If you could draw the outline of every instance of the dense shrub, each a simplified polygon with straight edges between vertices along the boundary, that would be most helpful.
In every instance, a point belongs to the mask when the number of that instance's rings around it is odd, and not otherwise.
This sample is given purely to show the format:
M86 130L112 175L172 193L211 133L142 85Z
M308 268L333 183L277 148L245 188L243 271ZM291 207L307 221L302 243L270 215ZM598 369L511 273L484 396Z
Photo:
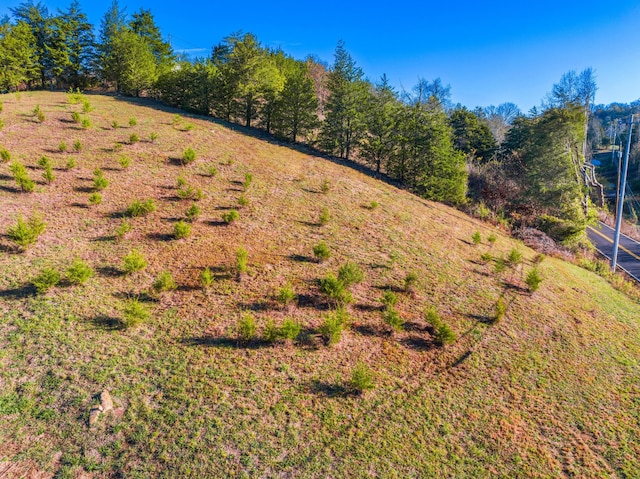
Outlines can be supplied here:
M7 231L7 235L11 241L12 241L22 248L25 249L36 241L38 237L44 230L46 226L39 215L34 215L26 222L21 215L19 215L16 224L10 227Z
M29 176L26 168L21 162L15 161L10 165L10 170L14 177L14 179L21 190L25 192L32 192L35 187L35 183Z
M523 262L523 256L522 254L519 250L514 248L510 252L507 258L508 262L513 265L517 265Z
M96 168L93 173L94 176L93 181L93 186L96 191L100 191L105 189L108 186L109 182L105 177L101 169Z
M473 244L477 245L481 243L481 235L479 231L475 231L472 236L472 238Z
M338 270L338 280L342 282L346 288L348 288L355 284L362 282L364 278L364 274L360 267L355 263L351 262L347 262Z
M426 313L426 320L434 329L434 341L437 345L442 346L455 342L457 338L455 334L447 324L442 319L434 307L430 307Z
M200 282L203 288L208 288L213 284L214 280L214 278L211 272L210 268L206 267L201 273L200 276Z
M351 390L361 395L363 392L374 388L374 383L373 374L369 367L359 361L352 371L349 383Z
M134 144L140 141L140 138L138 134L136 133L131 133L129 138L129 142L130 144Z
M255 337L256 333L256 326L254 317L250 314L245 314L239 321L237 327L237 336L239 340L247 342L251 340Z
M122 267L126 274L131 274L138 271L142 270L147 267L148 264L146 259L142 253L138 249L134 249L123 258Z
M130 166L131 162L131 160L128 156L124 155L121 155L118 161L121 167L125 169L126 169Z
M313 247L313 251L314 255L317 259L320 262L324 261L330 257L331 255L330 249L323 240Z
M60 274L57 270L48 267L43 269L36 277L32 279L31 283L36 289L38 293L46 293L50 289L55 286L60 282L61 278Z
M189 237L191 233L191 226L189 223L182 221L177 221L174 226L174 235L175 239L181 239Z
M383 305L387 308L392 308L396 305L398 301L398 297L396 293L389 289L387 289L383 294L380 301L381 301Z
M123 316L122 323L125 328L129 328L134 327L148 320L150 313L147 306L136 298L133 298L126 301L123 310Z
M341 306L352 302L352 297L345 284L333 275L330 274L320 280L320 291L327 296L330 301L335 304Z
M235 210L230 210L229 212L225 213L222 214L222 218L225 223L229 224L239 219L239 213Z
M294 290L291 284L289 282L288 284L279 289L276 295L277 301L284 306L290 305L296 298Z
M394 330L399 331L403 330L404 326L404 320L397 311L392 307L387 307L384 312L383 316L385 323L389 325Z
M189 222L195 222L198 218L200 214L200 209L197 204L193 203L187 210L186 213L186 217Z
M337 344L341 339L343 330L347 325L349 320L349 316L344 308L339 308L334 311L326 315L324 321L319 330L326 340L329 345Z
M137 119L135 117L131 117L128 122L129 126L132 127L137 125L138 123Z
M135 217L145 216L153 212L156 208L155 203L153 199L143 200L145 201L136 200L128 206L125 212L126 216Z
M242 274L247 272L248 266L248 251L243 247L239 247L236 252L236 269L238 273Z
M542 281L542 278L537 268L533 268L528 273L525 281L531 292L536 292L539 287Z
M69 282L73 284L83 284L89 279L93 276L94 272L92 268L84 261L79 258L76 258L69 267L66 272L66 277Z
M152 284L153 291L157 294L177 289L177 285L169 271L163 271L154 281Z
M188 164L194 162L196 159L196 152L190 147L188 147L183 153L182 157L182 161L184 164Z

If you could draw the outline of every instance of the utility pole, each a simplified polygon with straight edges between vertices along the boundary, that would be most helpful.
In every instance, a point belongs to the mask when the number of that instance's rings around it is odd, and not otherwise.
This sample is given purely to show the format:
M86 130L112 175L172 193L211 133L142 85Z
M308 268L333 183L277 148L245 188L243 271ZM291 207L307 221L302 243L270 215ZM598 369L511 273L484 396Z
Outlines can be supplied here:
M631 140L633 129L634 116L633 113L630 117L626 151L624 157L622 178L620 179L621 185L616 218L616 225L612 258L612 265L611 263L612 270L615 274L616 269L619 244L620 233L622 221L622 214L626 185L626 179L628 168L628 161L631 144Z

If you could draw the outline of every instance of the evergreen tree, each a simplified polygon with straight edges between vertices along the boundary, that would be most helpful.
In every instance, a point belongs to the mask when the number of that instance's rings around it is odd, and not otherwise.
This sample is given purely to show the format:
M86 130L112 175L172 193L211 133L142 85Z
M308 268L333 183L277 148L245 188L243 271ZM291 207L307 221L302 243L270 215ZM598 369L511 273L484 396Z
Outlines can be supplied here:
M40 2L34 4L32 0L22 3L17 7L10 10L17 21L22 21L29 25L35 40L33 46L38 67L38 78L42 87L46 86L47 78L47 65L51 64L47 48L50 38L50 22L48 9Z
M329 75L327 84L329 95L325 108L326 114L321 133L321 146L329 153L336 154L342 158L349 159L353 150L357 147L366 127L365 118L367 93L370 85L362 79L363 73L344 47L344 42L340 41L336 48L334 65Z
M0 90L13 90L18 88L22 84L28 83L38 78L39 72L35 46L36 40L31 28L25 21L18 21L15 25L11 25L7 20L0 24Z
M104 67L109 73L109 78L116 83L117 90L129 95L139 96L140 92L151 88L157 77L155 59L146 41L126 27L116 32L110 41L109 55L104 59Z
M174 57L172 49L169 43L163 41L160 30L157 26L150 10L146 10L141 8L139 12L133 14L129 26L132 31L137 34L145 40L154 56L157 67L162 71L171 67L174 61Z
M73 88L84 88L90 83L95 63L95 38L93 32L93 26L89 23L85 13L81 11L78 0L73 0L68 9L64 12L60 12L60 20L64 26L65 34L65 38L64 47L66 51L66 64L61 73L62 80Z
M113 45L116 38L119 33L126 28L126 13L120 8L117 0L113 0L109 9L104 15L101 22L99 49L99 66L101 78L107 82L117 82L118 78L118 74L113 63Z
M454 147L465 154L468 158L476 160L480 162L491 160L497 149L497 144L487 124L474 113L463 107L458 107L451 112L449 122L453 130Z

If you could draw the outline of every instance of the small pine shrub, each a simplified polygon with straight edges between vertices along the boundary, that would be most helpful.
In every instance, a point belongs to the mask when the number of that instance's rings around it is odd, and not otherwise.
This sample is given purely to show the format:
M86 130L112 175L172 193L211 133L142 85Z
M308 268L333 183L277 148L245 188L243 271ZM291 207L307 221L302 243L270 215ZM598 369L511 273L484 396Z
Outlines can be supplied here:
M504 258L503 257L499 257L495 259L494 272L498 274L499 274L503 273L506 269L506 262Z
M94 177L93 182L93 186L96 191L101 191L105 189L108 185L109 183L107 179L103 176L103 171L98 168L96 168L93 173Z
M289 282L288 284L279 289L276 295L277 301L285 307L291 304L296 298L294 290L291 284Z
M366 391L374 388L375 385L371 369L362 362L358 362L352 371L349 386L351 390L358 394L361 394Z
M225 223L229 224L239 219L239 213L235 210L230 210L229 212L222 214L222 219Z
M35 187L35 182L31 180L28 174L26 167L18 161L14 161L10 166L10 170L14 177L14 179L22 191L27 192L32 192Z
M495 317L494 322L500 322L504 317L506 313L506 304L502 296L497 301L495 307Z
M319 221L320 225L325 225L330 221L331 217L329 211L327 207L324 207L321 212L320 216L319 217Z
M321 189L322 193L326 194L330 191L331 187L331 186L330 182L326 179L324 179L321 185Z
M75 152L79 152L82 150L83 146L80 140L76 140L73 145L73 148Z
M398 301L398 297L396 293L389 289L387 289L383 294L380 301L381 301L383 305L387 308L392 308L396 305Z
M481 261L485 263L487 263L493 259L493 258L492 254L487 252L488 253L483 253L480 257Z
M136 118L135 117L131 117L128 122L130 127L136 126L138 123Z
M29 220L25 221L21 214L19 215L16 224L8 228L7 233L8 238L22 248L25 249L36 241L39 236L44 232L46 225L39 215L33 215Z
M83 95L78 87L75 92L71 86L67 92L67 100L69 104L76 104L80 102L83 97Z
M75 159L70 157L67 161L65 168L68 170L75 168L77 165L77 163Z
M243 193L238 200L238 204L240 207L244 207L248 205L249 203L249 201Z
M119 124L117 120L113 120L111 124L112 128L115 129L119 128Z
M250 173L246 173L244 178L244 182L242 184L244 192L245 191L249 188L253 180L253 175Z
M285 318L279 330L279 337L285 340L294 341L297 339L300 334L302 329L300 323L290 318Z
M266 324L263 333L263 339L265 342L272 343L276 342L280 336L280 332L278 327L277 327L272 319L269 319Z
M246 314L239 320L237 328L237 336L240 341L248 342L254 338L256 334L256 326L254 317L250 314Z
M36 105L36 106L33 111L33 113L36 118L38 122L43 123L46 119L46 117L43 111L41 110L40 105Z
M482 239L481 240L481 235L479 231L475 231L472 236L471 238L473 242L473 244L477 245L481 243Z
M3 101L0 100L0 114L3 110L4 106Z
M366 205L365 206L366 209L370 210L374 210L378 208L379 206L378 202L376 201L372 201Z
M392 307L387 307L383 315L385 323L392 327L394 331L399 331L403 330L404 326L404 320L396 310Z
M177 285L170 272L168 271L163 271L155 280L152 284L152 290L157 294L177 289Z
M127 220L123 220L119 226L115 229L115 238L119 241L123 239L126 234L132 230L132 226L131 225Z
M81 117L79 113L74 111L71 115L72 121L77 124L79 124L81 121Z
M5 163L10 161L11 159L11 153L5 148L0 148L0 162Z
M476 209L476 213L479 218L483 220L485 220L490 217L491 211L482 201L481 203L477 205Z
M345 284L333 275L330 274L320 280L320 291L325 295L326 295L331 302L339 306L344 306L352 301L352 297Z
M330 249L323 240L313 247L313 252L316 259L320 262L327 260L331 255Z
M94 110L94 109L91 104L88 100L83 100L83 104L82 111L85 113L89 113Z
M244 247L240 247L236 252L236 266L237 272L242 274L247 272L248 264L248 252Z
M126 274L131 274L135 272L140 271L146 268L148 264L146 259L142 253L138 249L134 249L124 257L122 265L123 269Z
M195 161L196 159L196 152L190 147L188 147L183 153L182 158L182 162L185 164L189 164Z
M204 289L206 289L210 287L213 283L214 282L214 278L211 272L210 268L207 267L201 272L200 277L200 283Z
M118 161L121 167L125 169L126 169L130 166L131 162L131 160L128 156L124 155L122 155L119 159Z
M347 262L338 270L338 280L343 283L346 288L348 288L355 284L362 282L364 278L364 274L360 267L355 263L351 262Z
M148 320L151 315L147 306L136 298L134 298L126 301L123 311L122 325L126 328L132 328Z
M187 183L186 179L182 173L177 177L176 181L177 187L180 188L184 187Z
M542 281L542 278L540 274L538 269L534 267L534 268L529 271L525 280L526 283L532 293L538 290L540 285Z
M143 201L135 200L129 205L125 211L125 214L130 217L138 217L145 216L155 211L156 207L155 203L153 199L149 199Z
M5 125L4 120L0 119L0 132L4 127Z
M173 114L175 115L172 118L172 125L176 125L180 123L182 120L182 119L181 115L177 114Z
M319 329L320 334L326 339L328 345L332 345L337 344L340 340L348 318L344 309L339 309L326 315L323 323Z
M174 226L174 239L183 239L189 237L191 234L191 226L189 223L182 221L177 221Z
M207 172L209 175L210 176L216 176L218 172L216 167L214 165L210 165L208 166L207 167Z
M185 131L190 131L194 129L194 125L190 123L187 124L186 123L183 129Z
M38 161L37 163L39 167L44 168L51 163L49 158L45 156L42 156Z
M159 136L156 132L152 132L150 135L150 141L153 143L155 143Z
M510 252L507 259L510 264L513 265L517 265L523 262L523 256L522 254L519 250L514 248Z
M119 142L115 142L113 148L111 149L115 152L121 151L123 148L123 144Z
M437 345L442 346L455 342L457 338L455 334L451 329L441 318L434 307L430 307L426 313L426 321L435 329L434 340Z
M58 146L58 151L62 152L66 152L68 147L65 141L61 141Z
M47 162L47 163L44 167L44 171L42 175L43 178L47 184L51 184L55 179L56 178L53 172L53 168L51 162Z
M78 285L83 284L94 275L93 269L84 261L79 258L76 258L69 267L66 272L66 277L68 281L72 284Z
M197 204L194 203L186 212L186 217L187 221L191 222L195 222L198 218L200 214L200 209Z
M487 239L490 244L492 245L496 242L497 238L495 234L493 234L493 233L489 235Z
M82 128L87 129L91 127L92 125L90 118L86 117L87 118L83 118L80 123Z
M45 293L60 282L61 278L60 273L56 270L52 268L44 268L36 277L31 280L31 284L35 287L38 293L41 294Z
M190 199L196 201L201 200L204 196L204 194L200 188L195 188L189 185L184 188L178 189L177 194L179 198L185 200Z
M139 135L136 133L131 133L129 139L129 143L132 144L136 143L140 141Z
M102 203L102 197L101 193L97 192L93 192L89 197L89 203L92 205L98 205Z

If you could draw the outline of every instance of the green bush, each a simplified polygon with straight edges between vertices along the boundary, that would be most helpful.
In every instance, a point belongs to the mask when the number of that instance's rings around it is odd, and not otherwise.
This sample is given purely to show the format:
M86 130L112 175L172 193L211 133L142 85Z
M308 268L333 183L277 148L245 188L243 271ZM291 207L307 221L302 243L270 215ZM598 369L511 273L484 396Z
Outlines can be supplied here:
M125 211L125 215L132 217L138 217L145 216L155 211L156 207L153 199L148 199L143 201L138 200L134 200L134 202L129 205Z
M123 316L122 323L125 328L132 328L148 320L150 313L147 306L136 298L133 298L126 301L123 310Z
M188 164L194 162L196 159L196 152L190 147L188 147L183 153L182 157L182 161L184 164Z
M503 298L501 296L496 303L495 308L495 317L494 322L498 322L501 321L506 313L506 304Z
M5 148L0 148L0 159L2 163L5 163L10 161L11 159L11 153Z
M70 283L79 285L84 283L94 275L93 269L84 261L79 258L76 258L69 267L66 272L66 278Z
M319 218L319 223L324 226L325 225L330 221L331 217L328 208L324 207L321 212Z
M177 194L179 198L185 200L190 199L196 201L200 200L205 196L200 188L195 188L189 185L184 188L178 189Z
M496 235L492 233L492 234L489 235L487 239L489 243L493 245L496 241L497 239Z
M327 259L332 255L329 248L325 242L322 241L313 247L313 251L314 255L319 262L325 261Z
M83 146L80 140L76 140L73 145L73 148L75 152L80 152L83 148Z
M79 113L74 111L73 113L72 111L71 117L73 122L79 124L81 120L81 117Z
M324 321L319 330L321 334L327 341L328 345L333 345L338 343L342 337L342 333L349 321L349 316L344 308L339 308L334 311L326 315Z
M279 330L279 337L285 340L295 341L301 333L302 328L299 322L297 322L290 318L285 318Z
M129 139L129 143L132 144L136 143L140 141L139 135L136 133L131 133Z
M405 292L410 292L414 291L416 285L418 280L418 275L414 272L410 272L406 274L404 281L404 288Z
M379 206L378 202L376 201L371 201L371 202L363 206L367 209L370 210L374 210L378 208Z
M186 179L182 173L176 178L176 184L178 188L182 188L182 187L186 186L187 182Z
M346 288L350 288L353 285L362 282L364 278L364 274L360 267L355 263L351 262L347 262L338 270L338 280L342 282Z
M248 205L249 204L249 200L246 197L244 193L243 193L238 200L238 205L242 207L244 207Z
M479 231L475 231L472 236L472 240L475 245L477 245L481 243L482 239L481 240L481 235Z
M253 180L253 175L250 173L246 173L244 178L244 182L242 184L244 192L245 191L247 191Z
M146 268L148 264L146 259L142 253L138 249L134 249L123 258L122 267L126 274L131 274L135 272L140 271Z
M121 240L124 238L125 234L131 231L132 230L132 226L131 225L128 221L123 219L121 223L115 230L115 234L116 240Z
M61 278L60 273L56 270L52 268L44 268L31 282L34 287L36 288L37 292L41 294L45 293L60 282Z
M404 320L396 310L392 307L387 307L383 315L385 323L387 324L395 330L399 331L403 330L404 326Z
M225 223L229 224L239 219L239 213L235 210L230 210L229 212L222 214L222 218Z
M22 191L27 192L32 192L35 187L35 183L29 176L26 167L18 161L14 161L10 166L10 170L14 177L14 179Z
M506 269L506 262L504 258L502 257L496 257L495 260L494 269L495 273L499 274L503 273Z
M216 176L218 172L216 167L213 165L209 165L206 170L210 177L211 176Z
M125 169L129 167L131 163L131 159L127 156L126 155L122 155L119 159L118 161L121 167Z
M236 268L238 273L246 273L248 266L248 251L243 247L239 247L236 252Z
M280 331L278 327L277 327L272 319L269 319L266 324L263 333L263 340L267 342L272 343L277 342L280 337Z
M237 335L239 340L247 342L251 340L255 337L256 333L256 328L255 321L254 317L250 314L246 314L238 321L237 331Z
M184 125L183 130L186 131L190 131L194 129L194 125L190 123L188 123Z
M537 291L542 281L542 278L537 268L534 268L529 271L525 280L525 281L531 292Z
M150 135L150 141L153 143L155 143L159 136L156 132L152 132Z
M51 184L55 179L56 178L53 172L53 167L50 161L44 166L44 170L42 176L44 180L47 184Z
M288 306L290 304L296 299L296 296L292 285L289 283L284 286L277 291L276 297L277 301L284 306Z
M102 200L102 194L97 192L93 192L89 197L89 203L92 205L97 205L101 204Z
M89 101L85 99L85 100L82 101L83 106L82 109L84 113L89 113L94 110Z
M434 341L437 345L442 346L455 342L457 338L455 334L451 329L441 318L434 307L430 307L426 313L426 321L434 327Z
M488 253L483 253L480 257L480 258L482 262L486 263L490 262L493 258L492 254L487 252Z
M69 158L68 158L65 168L68 170L75 168L77 165L77 163L75 159L71 157Z
M510 264L515 265L521 264L523 260L523 256L522 254L519 250L514 248L510 252L507 259Z
M113 129L117 129L119 128L119 124L117 120L113 120L111 124L111 125Z
M33 111L34 116L36 117L37 121L41 123L45 121L46 117L43 111L41 110L40 105L36 105L36 106Z
M327 194L330 190L331 186L330 182L326 179L324 179L321 185L321 189L322 193Z
M68 147L65 141L61 141L58 146L58 151L62 152L66 152Z
M153 291L157 294L177 289L177 285L169 271L163 271L154 281L152 284Z
M90 118L83 118L81 121L81 127L85 129L87 129L91 127L92 125Z
M200 209L197 204L194 203L187 209L186 213L186 217L189 222L195 222L198 218L200 214Z
M214 278L211 272L210 268L206 267L201 273L200 278L200 282L203 288L208 288L213 284L214 280Z
M342 306L351 302L352 302L352 297L345 284L333 275L330 274L320 280L320 291L329 298L331 302L339 306Z
M98 168L96 168L93 173L94 176L93 181L93 186L96 191L102 191L108 186L109 182L104 176L102 170Z
M138 123L137 119L135 117L131 117L128 122L129 126L132 127L137 125Z
M182 221L177 221L174 226L174 239L183 239L189 237L191 233L191 226L189 223Z
M7 235L11 241L12 241L22 248L25 249L36 241L38 237L44 230L46 226L39 215L34 215L26 222L21 215L19 215L16 224L8 228Z
M398 297L396 293L389 289L387 289L383 294L380 301L381 301L383 305L387 308L392 308L396 305L398 301Z
M349 383L350 388L356 393L361 394L367 390L373 389L375 385L374 383L373 374L369 367L359 361L352 371L351 376Z
M174 125L174 126L178 124L182 121L183 118L178 114L174 114L172 118L172 125Z

